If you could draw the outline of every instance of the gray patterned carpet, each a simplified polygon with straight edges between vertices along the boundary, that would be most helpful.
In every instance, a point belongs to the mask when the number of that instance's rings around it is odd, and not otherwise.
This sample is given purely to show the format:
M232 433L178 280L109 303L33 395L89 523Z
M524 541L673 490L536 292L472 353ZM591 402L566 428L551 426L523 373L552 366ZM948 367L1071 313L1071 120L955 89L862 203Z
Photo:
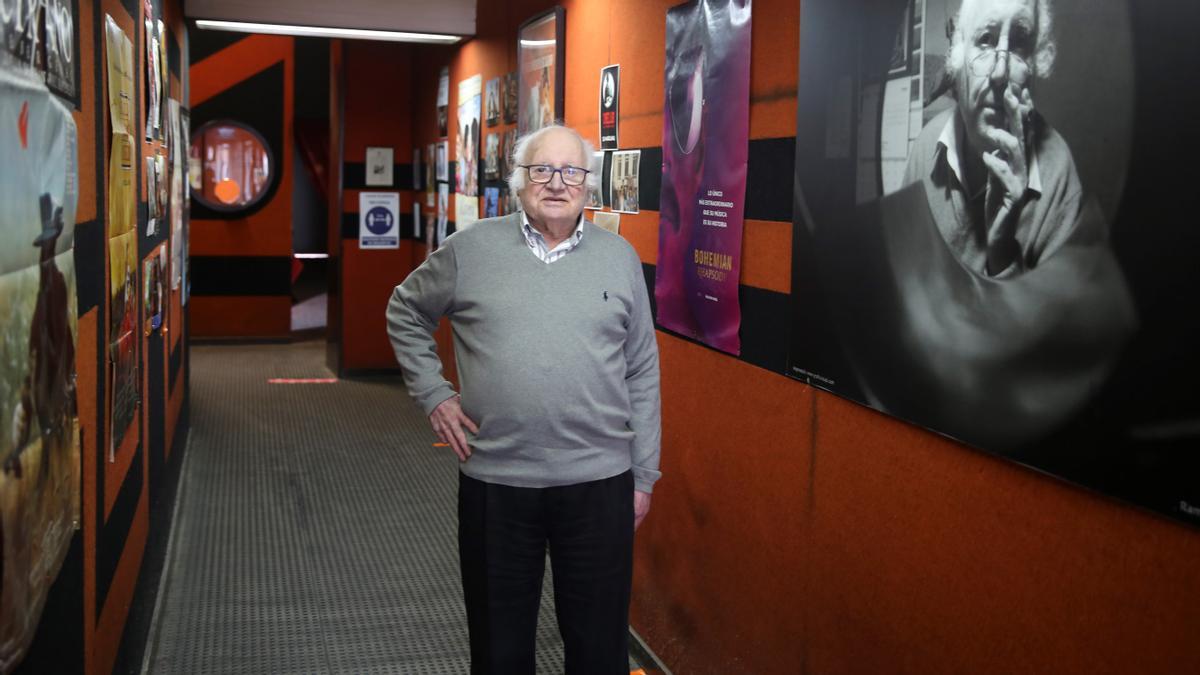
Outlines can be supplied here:
M191 430L158 610L147 650L147 673L467 673L466 626L458 574L455 513L456 463L449 449L431 447L434 438L421 411L409 400L398 379L369 379L323 384L268 384L268 378L326 378L323 341L285 345L195 346L192 350ZM563 656L546 579L538 635L538 673L561 673Z

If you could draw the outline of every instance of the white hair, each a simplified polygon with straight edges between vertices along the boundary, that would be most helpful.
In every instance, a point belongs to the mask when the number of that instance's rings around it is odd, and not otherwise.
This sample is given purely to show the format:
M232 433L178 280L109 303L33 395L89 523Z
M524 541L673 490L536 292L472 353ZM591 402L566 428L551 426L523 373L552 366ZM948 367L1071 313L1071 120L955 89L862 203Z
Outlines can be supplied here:
M1033 61L1030 65L1033 70L1033 77L1044 79L1052 75L1057 47L1053 32L1053 12L1051 8L1051 0L1035 0L1035 6L1037 29ZM951 78L957 78L959 72L965 65L966 42L967 37L964 32L963 17L970 16L968 10L987 0L964 0L953 20L953 29L950 36L950 44L945 63L945 74Z
M579 144L580 150L590 171L587 175L585 185L588 189L598 189L601 181L601 167L593 166L595 151L593 145L572 128L555 123L532 132L518 139L514 147L510 173L508 177L509 190L513 196L517 196L527 185L528 172L521 166L528 164L538 145L545 135L556 130L566 130Z

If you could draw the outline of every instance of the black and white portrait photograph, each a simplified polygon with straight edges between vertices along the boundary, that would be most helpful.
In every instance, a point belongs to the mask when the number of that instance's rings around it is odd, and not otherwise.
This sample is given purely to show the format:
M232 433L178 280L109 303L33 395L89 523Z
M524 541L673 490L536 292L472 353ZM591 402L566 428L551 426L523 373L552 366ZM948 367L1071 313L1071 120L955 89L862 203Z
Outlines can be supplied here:
M1174 73L1192 72L1197 59L1174 53L1154 33L1172 22L1169 10L1138 8L1126 0L816 0L802 6L793 250L793 312L787 374L978 448L1199 524L1200 481L1180 478L1200 465L1184 448L1200 440L1200 398L1188 393L1199 370L1191 346L1199 336L1196 319L1161 294L1200 291L1196 267L1172 261L1199 252L1194 228L1187 228L1168 187L1183 171L1184 154L1168 153L1158 136L1176 119ZM834 42L820 35L856 36Z

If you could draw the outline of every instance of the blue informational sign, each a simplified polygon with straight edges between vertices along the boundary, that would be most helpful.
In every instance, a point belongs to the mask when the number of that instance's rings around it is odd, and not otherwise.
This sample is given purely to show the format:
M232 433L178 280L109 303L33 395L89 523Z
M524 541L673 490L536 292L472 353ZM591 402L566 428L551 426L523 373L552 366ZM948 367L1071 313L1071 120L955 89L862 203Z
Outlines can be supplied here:
M399 194L395 192L361 192L359 201L360 225L359 245L361 249L382 248L399 248Z

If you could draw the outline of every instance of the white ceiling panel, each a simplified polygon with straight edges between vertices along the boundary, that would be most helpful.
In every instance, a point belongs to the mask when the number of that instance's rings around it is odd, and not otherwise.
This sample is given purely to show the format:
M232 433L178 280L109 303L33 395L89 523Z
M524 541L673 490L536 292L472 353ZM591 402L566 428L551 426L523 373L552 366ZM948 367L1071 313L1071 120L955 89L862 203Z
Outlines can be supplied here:
M210 19L252 22L418 32L473 36L476 30L475 0L258 0L251 2L243 0L185 0L185 15L191 19Z

